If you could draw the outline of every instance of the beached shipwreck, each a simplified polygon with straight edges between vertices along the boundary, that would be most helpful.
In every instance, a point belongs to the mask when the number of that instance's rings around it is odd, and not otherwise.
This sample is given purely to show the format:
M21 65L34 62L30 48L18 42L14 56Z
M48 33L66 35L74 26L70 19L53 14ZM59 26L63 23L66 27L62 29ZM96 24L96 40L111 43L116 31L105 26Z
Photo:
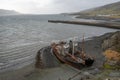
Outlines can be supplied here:
M56 43L52 43L51 46L51 51L61 63L64 63L69 65L73 67L79 69L83 69L81 68L92 66L92 64L93 64L95 60L92 56L85 54L84 47L84 40L83 38L83 43L81 49L80 49L79 45L76 45L78 44L73 41L71 39L69 43L68 43L61 41L63 42Z
M40 49L37 54L36 58L36 62L35 64L36 68L47 68L57 66L59 66L59 63L56 61L60 61L62 63L67 64L75 68L80 69L87 67L88 67L92 66L95 60L94 57L93 57L90 55L86 54L84 47L84 37L82 41L82 42L75 41L73 40L67 41L63 41L55 42L51 43L51 45L47 47Z

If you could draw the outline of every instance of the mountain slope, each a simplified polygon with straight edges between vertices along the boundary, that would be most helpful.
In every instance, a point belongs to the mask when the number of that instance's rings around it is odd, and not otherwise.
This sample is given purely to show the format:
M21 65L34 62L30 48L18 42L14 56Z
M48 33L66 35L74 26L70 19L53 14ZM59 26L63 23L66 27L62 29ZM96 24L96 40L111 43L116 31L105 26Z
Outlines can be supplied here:
M16 15L20 14L20 13L13 10L8 10L0 9L0 16L7 15Z
M91 9L90 9L83 11L75 13L72 14L74 15L81 15L94 16L99 16L103 17L101 16L105 17L118 18L120 18L120 2L115 2L117 3L114 3L106 5L99 7Z
M116 3L109 4L104 6L92 9L93 10L83 11L82 13L92 14L96 15L97 14L105 15L109 14L113 15L111 14L119 14L120 16L120 2L116 2Z

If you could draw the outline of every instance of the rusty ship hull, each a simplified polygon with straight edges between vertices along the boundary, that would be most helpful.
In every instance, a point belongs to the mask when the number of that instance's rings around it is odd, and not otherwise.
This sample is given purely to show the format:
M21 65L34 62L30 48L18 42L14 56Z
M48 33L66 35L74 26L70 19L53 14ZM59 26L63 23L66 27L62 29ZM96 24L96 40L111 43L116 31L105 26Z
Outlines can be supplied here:
M86 59L85 61L85 64L76 62L77 61L73 61L69 59L68 59L64 56L60 54L59 53L56 49L53 49L53 53L60 62L63 63L67 64L71 66L80 70L81 69L92 65L94 61L95 60L89 60L88 63Z

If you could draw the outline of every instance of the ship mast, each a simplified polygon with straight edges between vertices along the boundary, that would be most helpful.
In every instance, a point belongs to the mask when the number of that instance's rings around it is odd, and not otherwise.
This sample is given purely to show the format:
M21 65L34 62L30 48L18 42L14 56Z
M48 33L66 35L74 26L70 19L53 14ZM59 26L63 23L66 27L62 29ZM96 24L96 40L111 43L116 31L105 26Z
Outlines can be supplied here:
M74 57L74 52L75 44L74 46L75 37L73 40L73 47L72 54Z
M84 35L83 33L82 45L82 53L85 54L84 49Z

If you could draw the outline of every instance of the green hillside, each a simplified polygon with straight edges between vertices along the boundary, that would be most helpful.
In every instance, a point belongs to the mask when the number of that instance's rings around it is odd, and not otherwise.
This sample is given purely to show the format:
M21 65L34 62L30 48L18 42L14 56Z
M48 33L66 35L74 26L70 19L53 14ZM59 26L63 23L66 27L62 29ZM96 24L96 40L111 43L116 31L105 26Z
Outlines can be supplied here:
M83 11L75 13L72 14L75 15L81 15L94 16L102 17L115 18L120 18L120 2L115 2L117 3L114 3L106 5L99 7L91 9L90 9Z

